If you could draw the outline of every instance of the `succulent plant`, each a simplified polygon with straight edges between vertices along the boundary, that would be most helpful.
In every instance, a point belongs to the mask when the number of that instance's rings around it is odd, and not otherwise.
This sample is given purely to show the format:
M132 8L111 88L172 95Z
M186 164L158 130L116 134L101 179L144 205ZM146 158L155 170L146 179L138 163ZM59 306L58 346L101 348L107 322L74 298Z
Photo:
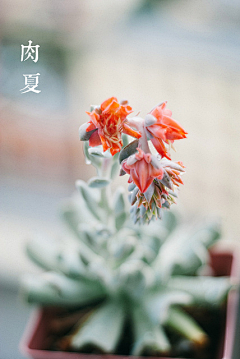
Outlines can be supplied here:
M205 345L208 339L206 334L188 312L188 308L197 307L212 308L220 306L224 300L231 286L229 278L199 275L209 262L208 250L220 237L219 223L213 222L206 223L195 228L185 224L180 224L178 216L171 211L162 212L172 204L176 195L175 186L182 182L180 176L184 167L181 162L173 163L162 141L168 141L171 145L174 139L185 138L185 131L171 119L171 113L166 108L166 103L154 108L145 120L126 118L132 109L125 102L119 103L112 99L104 102L100 107L96 107L89 113L91 120L80 127L80 137L84 141L84 151L87 163L96 166L97 176L92 178L86 183L81 180L76 181L77 192L62 205L61 214L69 229L69 234L64 241L53 241L39 236L27 244L28 256L45 271L37 277L28 276L23 280L22 293L29 303L36 303L43 306L58 306L73 309L78 313L68 333L61 341L61 346L68 350L84 351L91 348L93 352L115 353L127 324L132 327L130 355L158 355L170 353L172 349L171 339L168 334L171 330L196 345ZM126 201L123 188L118 187L112 195L111 182L118 171L120 161L121 167L121 174L130 173L129 197L130 207ZM160 153L156 156L151 154L147 143L149 138ZM138 138L129 144L122 132ZM133 221L129 218L129 206ZM86 308L84 315L81 308Z

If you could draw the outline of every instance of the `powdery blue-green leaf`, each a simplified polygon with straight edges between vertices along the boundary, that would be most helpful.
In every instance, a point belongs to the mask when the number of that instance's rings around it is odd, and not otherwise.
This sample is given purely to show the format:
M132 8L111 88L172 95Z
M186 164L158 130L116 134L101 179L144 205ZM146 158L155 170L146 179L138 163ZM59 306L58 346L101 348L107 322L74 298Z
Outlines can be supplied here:
M54 241L48 238L39 235L27 243L26 251L28 255L31 260L43 268L47 270L53 270L64 273L66 275L75 278L88 278L85 268L79 259L79 257L75 247L63 243L59 243L59 241Z
M125 309L122 302L116 302L113 300L109 300L104 303L95 309L85 322L74 329L74 333L70 339L70 347L75 350L83 350L90 347L103 353L113 353L116 348L120 338L125 317Z
M102 147L90 147L88 150L89 155L92 156L99 158L109 158L113 157L111 155L108 151L103 152L103 151Z
M201 277L179 276L175 276L169 279L168 285L169 289L177 290L181 290L183 292L188 293L192 296L194 304L206 306L219 306L226 298L228 293L232 286L231 280L227 277L211 277L205 276Z
M191 241L200 243L205 246L204 247L208 248L212 246L220 237L221 233L221 226L219 220L214 219L216 220L208 220L203 223L200 224L197 229L194 229L191 234Z
M125 191L123 187L117 187L119 188L115 191L113 201L113 207L115 215L117 216L121 214L125 211L125 204L124 195Z
M125 222L127 219L127 214L126 212L122 212L122 213L115 217L115 226L117 230L120 230L123 226Z
M98 129L95 129L91 131L87 132L86 130L89 125L88 123L86 123L82 124L79 128L79 137L81 141L88 141L93 133Z
M111 173L110 175L111 179L114 179L118 173L120 168L119 165L118 161L114 161L111 169ZM115 154L114 158L116 156Z
M130 143L120 151L119 157L119 161L120 163L125 159L129 157L131 155L137 152L138 142L138 140L134 140L134 141Z
M131 193L130 198L130 202L131 206L136 202L137 198L137 193L139 192L139 188L137 187L135 187Z
M124 133L122 133L122 135L123 147L126 147L129 143L129 136Z
M146 355L149 356L158 356L166 354L167 355L169 353L171 346L162 326L153 322L146 314L146 313L142 307L138 305L134 305L133 310L133 326L135 341L134 345L131 352L131 355L140 356Z
M79 226L79 234L81 237L82 241L88 246L95 252L99 254L101 254L103 248L105 244L108 239L112 234L112 233L108 227L101 224L100 223L96 225L95 224L91 224L81 223Z
M112 157L112 164L110 174L110 178L112 179L116 177L116 175L118 175L120 170L119 159L119 152L118 152L113 156Z
M166 171L165 169L164 171L163 178L160 180L159 180L163 185L172 190L173 188L173 184L170 177Z
M79 225L78 229L83 241L90 247L94 249L96 245L96 238L97 236L93 228L90 224L83 223Z
M115 267L117 267L122 263L127 260L128 257L132 254L136 247L138 243L137 242L137 238L135 237L125 229L122 229L124 230L118 232L114 239L111 242L109 246L109 250L112 256L114 257L115 261Z
M181 309L176 307L170 307L169 312L165 322L165 325L170 328L174 330L181 335L186 338L191 340L192 342L201 347L203 347L207 344L209 340L207 335L192 317Z
M160 288L159 287L154 291L147 293L143 300L144 305L144 309L153 322L157 325L159 323L163 324L167 318L169 309L173 305L192 305L193 301L192 295L183 291L180 289L169 289L165 287Z
M95 281L77 280L70 278L55 272L47 272L38 277L30 276L26 276L23 280L21 289L21 293L28 302L47 306L45 305L65 306L67 307L85 305L96 301L105 297L105 291L101 284Z
M180 217L178 213L176 211L170 210L172 211L162 211L164 212L162 220L162 224L169 232L170 233L176 228L180 221Z
M108 179L97 177L92 177L88 182L88 186L91 188L103 188L107 186L112 182Z
M163 244L156 258L154 265L155 271L160 274L161 280L167 281L171 275L194 275L199 268L208 261L209 257L208 251L203 244L201 240L197 241L192 239L191 230L185 225L184 225L172 232L170 236ZM200 239L203 237L199 237Z
M197 230L185 225L182 226L173 232L166 242L162 246L158 256L158 260L156 262L156 266L161 273L161 276L166 278L172 275L194 275L200 267L209 261L209 254L207 249L212 245L213 245L220 235L220 229L218 221L208 221L197 228Z
M70 203L65 203L65 204L61 209L61 216L64 220L68 226L76 236L80 239L81 239L81 236L78 229L79 224L83 219L81 215L81 212L77 211L77 209Z
M85 157L85 161L87 165L92 164L97 170L97 172L99 172L102 164L102 158L101 158L97 156L92 156L89 152L90 147L88 141L85 141L83 145L84 153Z
M77 180L76 182L76 186L83 198L88 208L93 215L99 220L100 220L99 210L98 205L96 201L93 197L90 189L85 182L81 180Z
M140 259L135 259L133 255L131 255L128 261L123 262L119 268L118 276L118 280L119 284L123 290L127 293L127 295L135 299L140 298L145 292L153 283L154 274L151 267L145 263Z

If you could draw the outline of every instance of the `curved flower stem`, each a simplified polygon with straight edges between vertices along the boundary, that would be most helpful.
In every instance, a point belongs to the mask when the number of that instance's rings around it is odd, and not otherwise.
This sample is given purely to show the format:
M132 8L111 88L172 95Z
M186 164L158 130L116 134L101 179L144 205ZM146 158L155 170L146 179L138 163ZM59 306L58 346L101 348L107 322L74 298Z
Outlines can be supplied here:
M145 124L143 119L139 117L135 117L131 119L129 119L129 124L136 128L141 134L141 136L139 139L139 147L146 153L151 153L150 150L148 143L147 137Z
M108 186L101 189L101 193L100 202L99 204L103 209L105 213L104 218L106 224L109 224L109 220L111 216L112 212L111 205L110 206L111 190L110 185L108 185ZM102 162L102 165L100 170L101 176L101 177L106 178L110 178L111 171L112 165L112 158L104 158Z
M112 162L112 158L104 158L102 162L101 169L100 168L101 177L106 178L110 178L111 168Z
M139 140L139 147L146 153L151 153L150 150L148 143L146 132L146 129L143 123L142 128L141 130L140 128L140 131L142 135L142 136Z
M109 186L101 189L101 194L100 205L105 211L107 216L111 214L111 207L109 203L110 195L111 189L110 191L110 186Z

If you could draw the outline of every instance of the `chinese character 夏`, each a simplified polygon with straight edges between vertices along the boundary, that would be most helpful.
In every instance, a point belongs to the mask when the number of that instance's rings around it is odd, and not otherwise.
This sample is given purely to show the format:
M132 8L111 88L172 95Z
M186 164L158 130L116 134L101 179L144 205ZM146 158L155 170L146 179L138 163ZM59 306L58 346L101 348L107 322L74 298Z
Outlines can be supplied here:
M28 92L33 92L38 93L42 91L40 90L36 90L37 86L38 88L39 78L40 74L38 73L36 74L23 74L23 75L25 78L25 86L24 88L20 90L22 94Z

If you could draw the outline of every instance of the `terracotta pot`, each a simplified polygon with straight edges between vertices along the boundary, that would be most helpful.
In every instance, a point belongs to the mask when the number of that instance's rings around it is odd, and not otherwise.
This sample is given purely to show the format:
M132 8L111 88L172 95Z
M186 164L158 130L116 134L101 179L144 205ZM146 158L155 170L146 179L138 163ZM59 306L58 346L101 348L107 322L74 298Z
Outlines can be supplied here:
M48 322L50 316L54 317L54 310L52 309L43 308L35 312L31 319L20 345L20 349L22 353L34 359L111 359L122 359L127 358L126 356L112 355L88 354L58 351L51 351L46 349L49 343L50 337ZM226 323L223 331L218 350L217 358L231 359L232 357L235 335L235 330L237 317L238 295L238 291L232 290L228 296L226 310ZM239 264L235 254L231 252L224 252L216 253L210 253L213 268L216 276L230 276L238 279L239 275Z

